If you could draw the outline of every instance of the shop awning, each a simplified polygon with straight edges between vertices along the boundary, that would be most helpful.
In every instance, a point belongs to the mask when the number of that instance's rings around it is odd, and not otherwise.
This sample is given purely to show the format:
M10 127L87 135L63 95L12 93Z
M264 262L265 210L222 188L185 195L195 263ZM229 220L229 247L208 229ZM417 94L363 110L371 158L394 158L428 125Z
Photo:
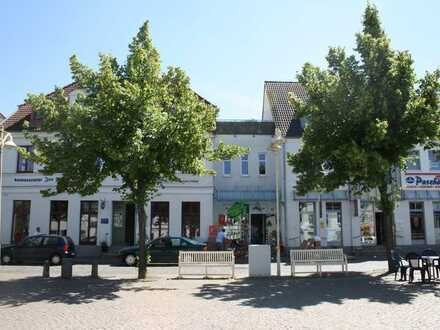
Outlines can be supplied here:
M318 192L309 193L305 195L301 195L297 194L294 190L293 195L293 200L306 201L316 201L320 199L323 200L346 200L348 199L348 195L347 191L343 190L336 190L336 191L325 193L316 193Z

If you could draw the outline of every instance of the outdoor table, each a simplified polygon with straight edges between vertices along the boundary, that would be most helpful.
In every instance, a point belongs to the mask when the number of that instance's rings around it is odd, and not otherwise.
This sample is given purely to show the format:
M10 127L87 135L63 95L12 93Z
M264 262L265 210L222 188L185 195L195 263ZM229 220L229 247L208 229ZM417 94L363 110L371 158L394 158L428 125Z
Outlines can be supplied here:
M428 266L428 275L430 279L431 277L429 268L430 269L431 267L433 274L433 278L437 277L436 276L434 262L436 260L440 260L440 256L421 256L421 258L425 261Z

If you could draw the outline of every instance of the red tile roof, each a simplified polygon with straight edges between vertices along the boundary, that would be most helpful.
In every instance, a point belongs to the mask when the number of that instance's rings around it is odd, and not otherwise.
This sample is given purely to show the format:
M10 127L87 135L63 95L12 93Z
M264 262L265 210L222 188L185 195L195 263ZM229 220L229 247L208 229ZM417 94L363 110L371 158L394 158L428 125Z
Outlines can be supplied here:
M30 104L25 103L18 106L18 110L5 120L4 124L4 128L7 129L13 126L18 123L32 114L32 108ZM77 85L76 83L72 83L70 84L63 87L63 88L65 95L68 95L73 91L77 89ZM47 94L48 97L52 96L55 92L50 92L52 93Z

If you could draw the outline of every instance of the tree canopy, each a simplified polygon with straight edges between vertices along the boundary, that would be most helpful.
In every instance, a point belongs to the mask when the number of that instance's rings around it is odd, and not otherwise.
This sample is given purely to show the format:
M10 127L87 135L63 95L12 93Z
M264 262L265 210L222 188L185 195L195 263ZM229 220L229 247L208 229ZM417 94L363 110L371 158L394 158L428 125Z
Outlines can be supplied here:
M32 160L43 165L41 172L47 175L61 174L54 189L45 194L72 193L88 195L98 192L105 177L122 178L122 185L118 190L125 200L136 203L140 217L139 237L142 251L145 239L145 217L144 206L154 195L163 183L180 180L178 174L208 175L213 173L207 166L207 161L233 158L246 150L238 146L220 143L217 147L213 146L211 133L215 130L218 109L191 90L189 77L179 68L169 67L165 72L161 71L159 52L153 47L146 21L130 44L126 62L120 65L114 56L100 54L99 69L94 70L80 63L75 55L70 58L70 66L74 82L82 92L74 102L68 99L61 88L57 88L53 96L30 95L27 100L32 106L33 111L43 118L41 131L50 133L50 137L44 137L31 129L28 133L35 148L35 154L27 154ZM145 270L140 268L139 277L145 277ZM145 262L141 252L140 264Z
M385 213L389 214L393 212L395 198L391 183L393 178L393 169L404 168L405 160L416 145L430 146L437 140L440 126L439 99L439 82L440 72L427 73L423 78L417 80L412 59L408 51L396 51L391 48L390 42L381 25L377 9L372 5L367 5L363 17L363 30L356 34L356 46L354 55L347 55L345 49L338 47L330 48L326 59L329 67L323 69L306 63L297 78L306 90L309 98L304 103L292 95L291 100L297 110L297 116L305 119L306 124L301 147L298 153L289 155L288 161L298 175L297 192L304 193L319 189L330 191L347 184L359 191L380 190L380 206Z

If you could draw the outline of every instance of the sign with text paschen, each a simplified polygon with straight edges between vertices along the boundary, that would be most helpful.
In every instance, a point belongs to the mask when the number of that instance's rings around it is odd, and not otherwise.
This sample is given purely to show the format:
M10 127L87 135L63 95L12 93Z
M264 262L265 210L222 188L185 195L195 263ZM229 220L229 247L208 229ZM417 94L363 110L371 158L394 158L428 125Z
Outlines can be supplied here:
M405 173L402 178L402 189L422 189L426 190L428 189L435 190L440 189L440 173Z

